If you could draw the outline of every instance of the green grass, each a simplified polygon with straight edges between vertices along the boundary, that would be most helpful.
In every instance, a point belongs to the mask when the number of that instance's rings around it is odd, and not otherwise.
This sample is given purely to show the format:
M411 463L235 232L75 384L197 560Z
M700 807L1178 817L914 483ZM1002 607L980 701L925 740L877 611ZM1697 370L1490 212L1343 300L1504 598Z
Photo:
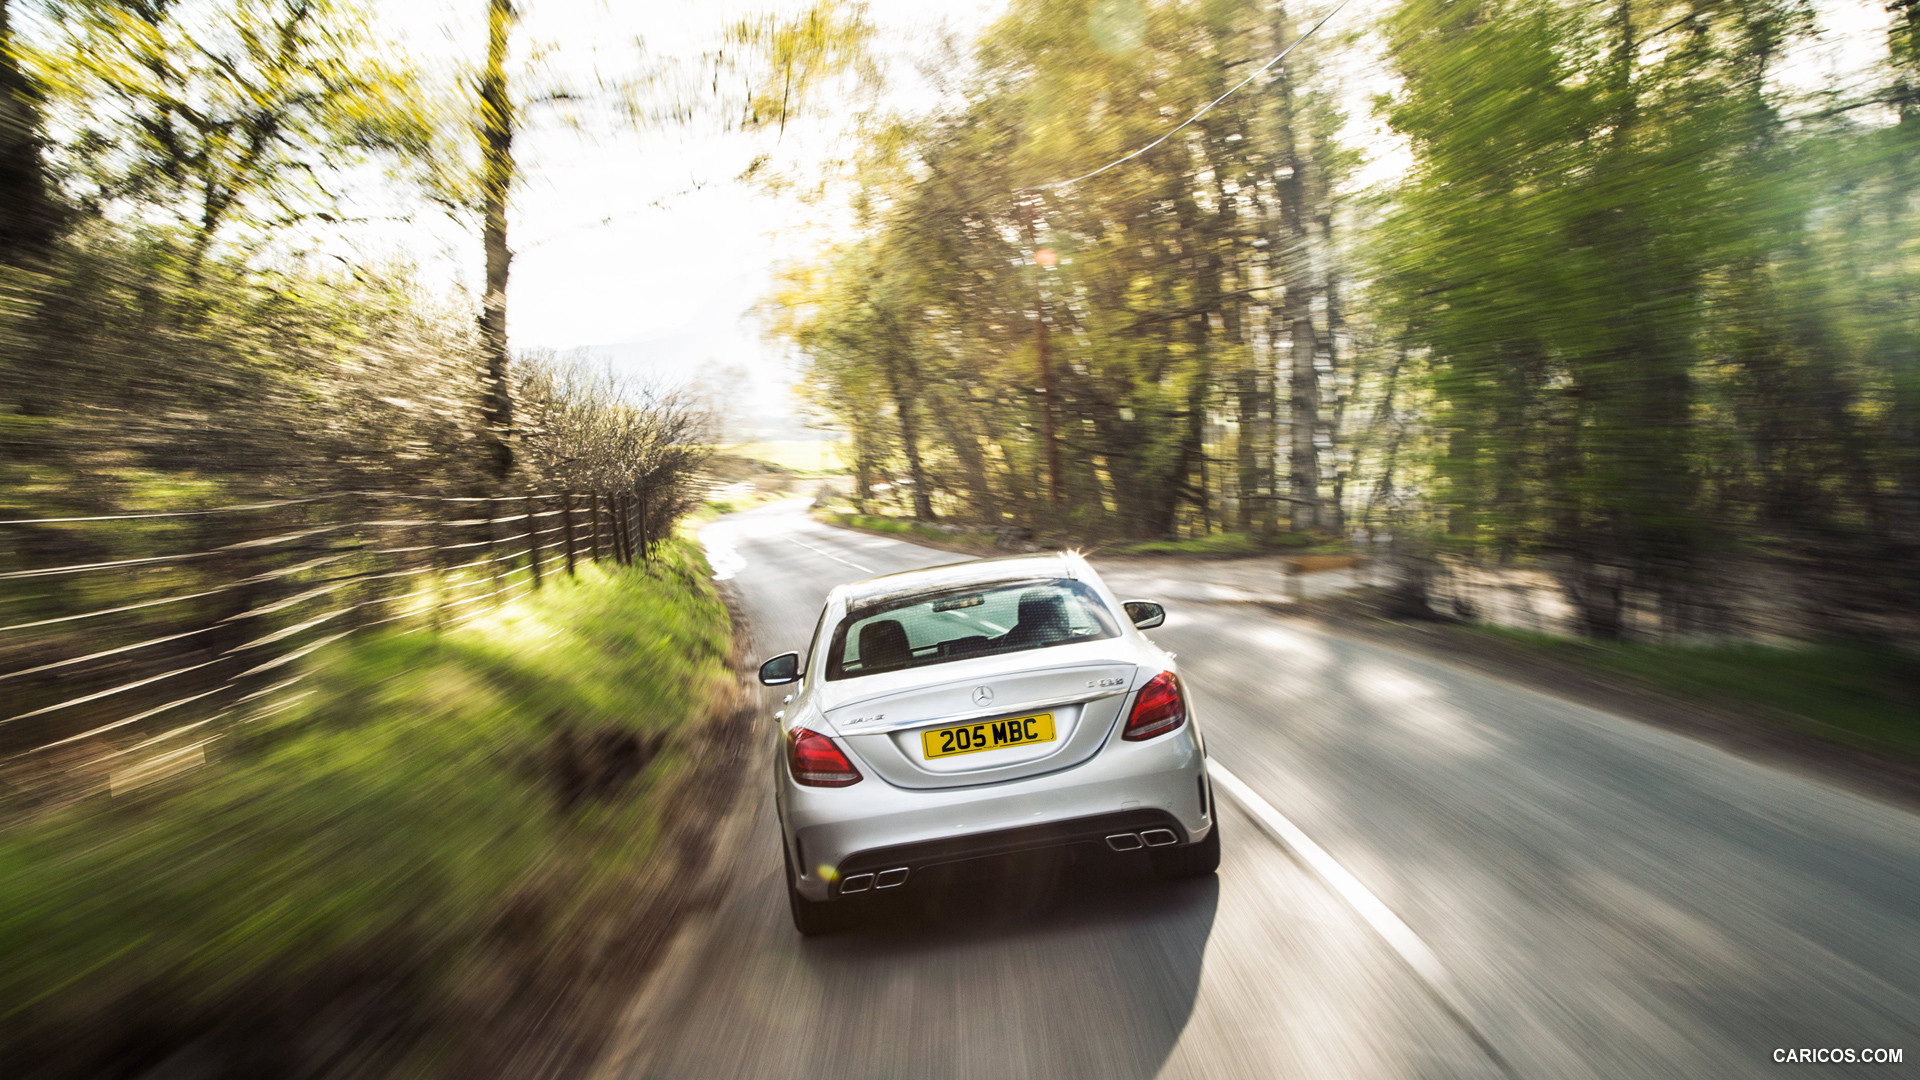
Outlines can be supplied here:
M1741 707L1762 712L1809 733L1870 750L1920 758L1920 656L1898 647L1848 643L1824 643L1792 648L1747 644L1692 646L1646 642L1600 643L1492 627L1477 627L1473 630L1534 651L1608 673L1626 676L1654 688L1703 703Z
M873 532L902 536L943 537L944 533L913 520L886 516L852 513L833 513L829 515L835 523L848 527Z
M911 518L823 510L815 512L817 519L829 524L913 540L924 540L986 553L997 551L995 537L988 533L962 529L954 531L944 530Z
M672 736L706 713L729 682L730 623L696 548L678 540L664 545L654 574L593 568L454 631L374 634L316 654L312 694L293 710L222 739L209 767L153 791L78 806L0 835L0 1020L112 1018L117 1001L131 997L205 1007L240 987L299 986L306 974L353 956L378 956L408 970L429 1000L450 1001L502 912L565 881L554 915L536 922L535 937L571 933L565 912L653 854L661 817L687 764ZM666 735L665 750L640 777L608 796L565 805L550 765L561 732Z
M1283 533L1266 540L1245 533L1221 532L1198 537L1139 542L1122 547L1118 553L1133 555L1163 554L1170 555L1227 556L1250 556L1284 551L1296 552L1308 549L1315 544L1315 539L1309 534Z

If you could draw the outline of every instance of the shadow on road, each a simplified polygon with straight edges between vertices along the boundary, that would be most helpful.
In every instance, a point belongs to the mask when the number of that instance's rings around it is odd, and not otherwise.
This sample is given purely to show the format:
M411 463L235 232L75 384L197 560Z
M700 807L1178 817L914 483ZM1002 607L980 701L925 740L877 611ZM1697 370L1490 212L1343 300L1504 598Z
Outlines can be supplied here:
M1217 878L1167 883L1154 877L1143 858L1090 853L1045 853L969 863L925 872L897 895L875 897L849 913L857 918L846 931L802 943L802 960L830 985L861 983L883 975L890 1005L912 1008L916 1023L897 1074L918 1076L987 1075L1086 1076L1145 1080L1158 1074L1193 1013L1204 956L1220 900ZM1045 977L1032 978L1032 956L1046 956Z

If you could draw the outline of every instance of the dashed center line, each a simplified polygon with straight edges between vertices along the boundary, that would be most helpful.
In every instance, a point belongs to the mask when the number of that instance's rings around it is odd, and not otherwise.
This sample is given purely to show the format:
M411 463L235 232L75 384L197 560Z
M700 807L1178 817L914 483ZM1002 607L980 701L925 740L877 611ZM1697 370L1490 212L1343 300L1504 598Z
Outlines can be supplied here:
M789 534L786 539L797 545L865 573L870 574L874 572L871 568L847 559L833 553L800 540Z

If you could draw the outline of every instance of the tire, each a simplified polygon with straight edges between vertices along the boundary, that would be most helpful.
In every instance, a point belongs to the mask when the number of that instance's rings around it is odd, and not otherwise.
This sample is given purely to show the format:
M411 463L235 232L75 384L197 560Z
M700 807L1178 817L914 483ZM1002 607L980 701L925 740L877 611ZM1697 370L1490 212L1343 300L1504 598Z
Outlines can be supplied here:
M783 853L786 870L784 878L792 921L797 931L803 936L811 937L831 932L840 927L840 912L832 902L814 901L802 896L795 886L791 855L787 852L783 841Z
M1221 860L1220 827L1217 816L1207 837L1198 842L1175 848L1150 849L1149 854L1153 870L1158 878L1170 880L1202 877L1214 874L1217 870Z

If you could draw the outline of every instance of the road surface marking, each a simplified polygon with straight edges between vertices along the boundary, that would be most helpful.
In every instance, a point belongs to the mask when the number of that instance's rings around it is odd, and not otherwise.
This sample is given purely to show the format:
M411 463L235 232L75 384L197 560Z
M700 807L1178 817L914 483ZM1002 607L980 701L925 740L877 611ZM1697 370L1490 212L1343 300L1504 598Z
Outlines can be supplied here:
M706 550L710 567L713 571L713 579L723 581L732 579L749 564L741 554L738 547L737 531L730 526L715 523L700 531L699 538Z
M1305 862L1376 931L1394 952L1410 967L1440 1004L1506 1075L1514 1075L1512 1068L1486 1038L1467 1010L1466 1002L1435 954L1410 928L1352 874L1253 789L1217 761L1208 760L1209 774L1261 827Z
M870 574L874 572L871 568L862 565L788 535L786 538L797 545L861 571Z

